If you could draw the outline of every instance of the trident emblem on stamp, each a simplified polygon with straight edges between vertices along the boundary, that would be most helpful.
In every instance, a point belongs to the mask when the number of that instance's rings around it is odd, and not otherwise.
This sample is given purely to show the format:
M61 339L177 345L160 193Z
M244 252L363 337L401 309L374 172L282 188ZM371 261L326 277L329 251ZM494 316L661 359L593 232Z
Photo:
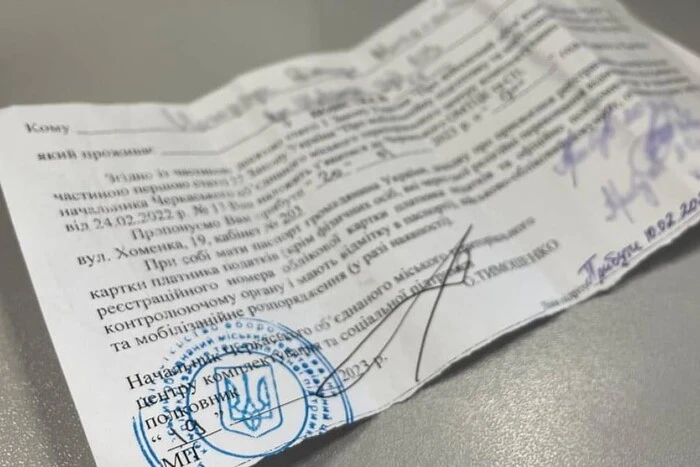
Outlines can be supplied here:
M271 365L265 364L252 370L243 366L215 367L214 372L217 383L217 394L224 394L234 392L238 397L218 400L221 427L225 430L253 438L258 438L281 427L283 423L282 411L280 407L274 372Z
M231 458L256 459L274 454L311 436L326 432L335 426L353 421L353 411L342 381L321 351L298 332L284 326L250 318L245 318L193 332L191 336L174 347L167 361L175 357L186 365L204 360L205 364L192 365L195 371L181 373L179 383L188 389L184 398L169 398L162 403L146 407L149 411L132 420L136 439L150 466L162 465L161 459L174 456L166 443L155 444L164 439L176 438L201 458L200 466L212 467L231 463ZM319 384L328 378L340 391L336 394L326 395L319 392ZM195 427L188 442L172 434L174 429L182 432L189 426ZM151 423L142 421L164 417L168 413L169 420L178 423ZM263 345L259 343L273 340L275 344Z

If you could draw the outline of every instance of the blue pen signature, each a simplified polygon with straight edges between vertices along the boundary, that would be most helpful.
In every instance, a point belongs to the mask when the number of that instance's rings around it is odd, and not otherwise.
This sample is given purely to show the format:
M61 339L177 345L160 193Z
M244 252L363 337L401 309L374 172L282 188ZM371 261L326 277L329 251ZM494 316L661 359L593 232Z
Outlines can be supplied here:
M700 120L695 119L690 113L670 101L650 103L648 109L648 130L633 141L627 157L629 172L626 191L622 190L614 181L610 180L601 188L605 206L609 209L605 220L614 221L622 215L630 222L635 222L628 208L636 201L641 199L651 206L659 206L659 199L654 189L654 183L667 169L669 162L675 159L679 163L684 163L687 158L687 150L694 150L700 148L699 139Z
M646 132L634 139L627 154L628 176L623 176L623 181L608 179L601 188L604 205L607 209L605 219L611 222L623 217L630 222L635 222L630 210L633 203L642 200L651 206L659 206L659 199L653 185L667 169L669 162L674 160L678 163L687 162L687 152L700 149L700 121L687 110L670 101L640 103L623 111L621 116L622 124L627 125L646 118L648 122ZM570 132L563 144L562 156L554 170L559 175L571 177L574 188L578 187L578 167L597 153L605 159L610 157L609 146L619 132L611 116L612 112L607 112L598 130L580 141L580 147L576 148L574 135ZM688 174L696 178L700 178L700 170L691 167Z
M558 174L564 176L570 175L574 187L578 187L577 171L577 167L588 159L592 154L599 153L603 158L607 159L609 155L609 142L615 135L615 129L612 123L611 116L611 112L607 112L600 129L594 132L586 139L584 147L577 149L573 148L576 140L576 135L570 130L563 144L563 150L562 157L559 164L554 167L554 171Z

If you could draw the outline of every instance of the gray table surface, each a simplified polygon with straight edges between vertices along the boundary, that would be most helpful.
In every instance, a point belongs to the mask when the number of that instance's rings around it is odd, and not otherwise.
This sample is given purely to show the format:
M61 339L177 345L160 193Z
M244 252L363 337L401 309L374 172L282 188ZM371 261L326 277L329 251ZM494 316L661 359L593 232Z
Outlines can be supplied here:
M649 260L610 293L589 300L556 317L524 329L460 362L414 397L370 419L309 441L261 464L265 466L316 465L700 465L700 230L694 229ZM182 101L192 99L243 71L298 54L350 46L414 4L414 0L277 1L255 0L123 0L116 1L78 0L46 1L4 0L0 2L0 105L70 101ZM46 329L3 200L0 204L0 460L2 466L90 466L94 463ZM629 0L630 8L648 22L695 50L700 50L697 22L700 6L697 0Z

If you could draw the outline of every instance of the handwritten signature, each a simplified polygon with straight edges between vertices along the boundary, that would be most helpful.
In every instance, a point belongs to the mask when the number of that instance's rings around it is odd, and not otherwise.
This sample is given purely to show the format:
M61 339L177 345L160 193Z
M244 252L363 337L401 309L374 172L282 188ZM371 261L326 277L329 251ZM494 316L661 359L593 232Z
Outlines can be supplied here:
M642 200L651 206L659 206L659 200L654 188L654 184L666 170L670 162L674 160L681 164L687 161L687 151L700 149L700 121L689 112L670 100L637 104L623 112L621 118L623 124L628 125L647 118L647 125L645 131L634 139L628 150L627 157L628 174L623 176L623 181L608 179L601 187L604 205L607 209L605 219L612 222L624 216L628 221L635 222L629 208L638 200ZM607 160L610 156L610 147L617 135L621 133L620 128L612 118L612 112L607 112L599 128L589 136L577 142L576 134L570 132L563 145L562 156L553 171L559 175L570 177L574 188L578 187L577 169L592 157L598 155ZM696 168L688 170L691 176L698 178L700 171Z
M419 299L426 296L429 291L437 291L431 303L431 310L424 326L415 366L414 378L416 382L420 381L424 353L433 320L445 290L451 287L464 286L468 279L467 275L472 264L471 257L471 250L465 246L472 229L471 224L451 251L437 266L429 278L424 281L421 289L407 296L393 307L381 320L377 325L373 327L361 341L327 378L320 383L316 395L322 397L334 397L356 385L374 368L379 367L378 359L374 358L350 384L339 390L329 384L335 374L345 367L349 365L375 333L382 328L389 318L407 303L407 306L395 328L376 354L380 357L393 341L411 313ZM437 285L435 279L439 279Z
M597 153L607 160L609 153L609 145L610 141L615 135L615 129L612 123L611 117L611 113L607 112L603 118L603 122L599 130L592 133L585 143L584 147L578 149L574 148L574 144L577 138L575 133L570 130L563 144L563 151L560 163L554 167L555 173L564 176L570 176L574 187L578 187L577 168L590 157Z

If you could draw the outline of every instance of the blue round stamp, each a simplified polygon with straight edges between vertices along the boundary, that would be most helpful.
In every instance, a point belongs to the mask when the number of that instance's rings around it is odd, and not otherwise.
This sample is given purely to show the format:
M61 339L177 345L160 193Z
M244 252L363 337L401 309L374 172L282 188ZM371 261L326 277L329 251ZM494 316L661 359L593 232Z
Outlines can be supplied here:
M162 368L176 368L175 374L163 380L166 385L154 389L153 406L143 409L134 423L134 431L140 448L150 465L160 465L167 462L199 461L201 465L218 465L226 459L239 458L241 462L275 454L304 439L322 433L335 426L353 421L353 412L342 382L320 350L298 332L285 326L251 318L244 318L195 331L174 347L166 358Z

